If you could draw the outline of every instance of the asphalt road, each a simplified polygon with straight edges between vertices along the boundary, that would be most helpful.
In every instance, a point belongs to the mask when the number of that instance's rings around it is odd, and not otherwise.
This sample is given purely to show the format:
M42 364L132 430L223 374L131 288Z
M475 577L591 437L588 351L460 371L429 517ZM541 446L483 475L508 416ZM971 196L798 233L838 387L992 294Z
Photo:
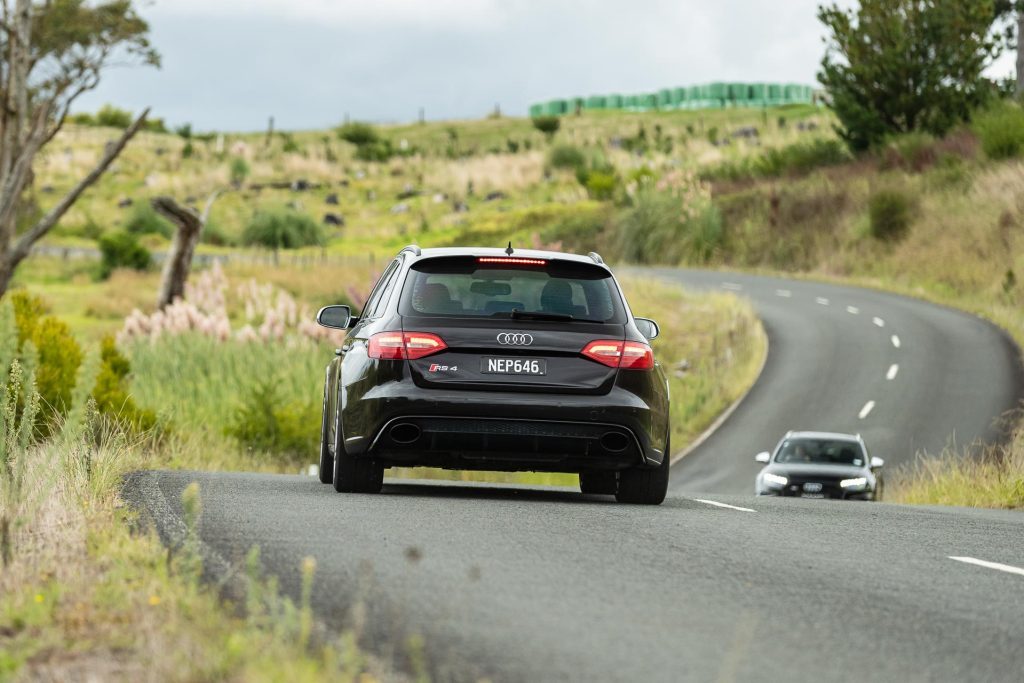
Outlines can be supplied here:
M860 430L875 453L895 465L919 448L938 449L955 433L959 442L998 437L992 419L1015 405L1020 395L1020 371L1012 345L996 329L970 316L900 297L862 290L741 276L673 271L666 274L691 285L735 289L752 298L764 320L771 346L764 373L755 388L717 432L673 468L673 492L658 508L626 506L568 491L390 482L380 496L339 495L310 477L176 472L139 473L128 481L124 493L172 544L181 532L179 494L190 481L199 481L203 502L202 536L209 571L218 580L231 575L253 543L260 545L266 570L279 576L284 592L297 596L301 558L313 555L319 564L313 599L318 615L332 629L357 623L367 647L402 666L408 635L424 637L434 680L540 681L544 680L679 681L785 680L1016 681L1024 680L1024 515L1007 512L915 508L878 504L753 498L754 452L770 448L786 429Z

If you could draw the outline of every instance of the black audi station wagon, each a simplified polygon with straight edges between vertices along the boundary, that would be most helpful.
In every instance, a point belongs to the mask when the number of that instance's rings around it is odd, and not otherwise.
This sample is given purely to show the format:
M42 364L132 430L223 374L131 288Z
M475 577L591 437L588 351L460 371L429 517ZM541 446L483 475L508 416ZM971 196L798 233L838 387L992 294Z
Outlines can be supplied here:
M613 274L597 254L583 256L544 251L507 249L405 247L385 269L358 317L346 306L327 306L316 317L321 326L347 330L346 341L326 370L319 477L338 491L380 492L385 468L396 466L429 466L449 469L578 473L583 493L615 495L619 502L661 504L666 494L670 464L668 383L648 341L659 334L655 321L633 317Z

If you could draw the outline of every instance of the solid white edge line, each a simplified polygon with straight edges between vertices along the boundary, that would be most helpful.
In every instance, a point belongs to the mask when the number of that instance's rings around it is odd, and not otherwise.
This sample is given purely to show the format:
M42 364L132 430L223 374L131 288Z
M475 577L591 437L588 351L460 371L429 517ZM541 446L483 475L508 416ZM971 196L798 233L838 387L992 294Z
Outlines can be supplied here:
M877 327L881 328L885 326L885 321L879 317L874 317L872 321Z
M785 298L790 298L792 295L792 291L783 289L779 289L775 292L777 296Z
M684 449L674 455L670 454L670 466L674 465L698 448L708 439L726 422L745 400L757 385L766 367L770 349L770 341L765 332L763 352L755 380L747 390L739 397L702 433ZM763 333L763 322L761 328Z
M846 306L846 311L851 314L856 315L860 313L859 308L858 308L854 306Z
M892 335L891 340L892 343L894 347L898 349L901 348L901 342L900 338L896 335Z
M875 402L873 400L867 402L860 412L858 417L862 420L866 418L871 412L875 406Z
M830 304L830 303L829 299L823 297L820 297L816 298L816 303L826 306Z
M889 369L885 378L890 381L894 380L898 373L899 369L899 364L892 364Z
M731 505L715 501L703 499L693 499L697 502L703 503L708 505L740 511L747 512L756 512L756 510L748 508Z
M948 556L948 559L964 563L1001 571L1008 573L1024 576L1024 568L1017 567L1000 563L986 561L970 557L956 556Z
M732 291L740 291L743 289L742 285L736 283L728 282L723 282L720 286L724 289Z

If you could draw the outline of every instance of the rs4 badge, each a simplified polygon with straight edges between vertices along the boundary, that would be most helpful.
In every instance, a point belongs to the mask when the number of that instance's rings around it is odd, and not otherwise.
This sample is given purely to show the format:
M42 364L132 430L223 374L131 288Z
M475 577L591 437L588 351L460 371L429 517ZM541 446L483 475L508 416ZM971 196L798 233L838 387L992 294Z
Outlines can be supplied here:
M435 363L430 365L428 370L430 373L443 372L455 372L459 369L457 366L453 366L441 365Z

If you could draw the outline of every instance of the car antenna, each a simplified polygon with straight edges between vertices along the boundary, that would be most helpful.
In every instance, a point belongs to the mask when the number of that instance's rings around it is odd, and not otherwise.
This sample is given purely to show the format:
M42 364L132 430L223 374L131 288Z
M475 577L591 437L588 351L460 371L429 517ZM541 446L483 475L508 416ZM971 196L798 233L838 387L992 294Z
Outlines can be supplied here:
M515 252L512 246L511 241L509 241L508 246L505 252L508 256L513 256L511 255Z

